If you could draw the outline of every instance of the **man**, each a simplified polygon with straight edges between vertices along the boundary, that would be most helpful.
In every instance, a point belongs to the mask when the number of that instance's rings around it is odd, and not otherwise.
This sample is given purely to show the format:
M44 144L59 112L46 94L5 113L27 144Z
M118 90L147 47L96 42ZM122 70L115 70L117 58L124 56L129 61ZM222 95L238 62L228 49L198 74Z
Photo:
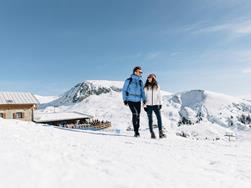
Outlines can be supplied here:
M135 137L139 137L141 135L139 134L140 120L141 102L142 100L144 104L146 103L146 99L144 89L143 83L141 75L142 75L142 71L141 67L138 66L133 69L133 73L130 78L126 79L124 83L123 90L123 96L124 104L129 107L132 113L132 121L134 129L135 134L134 135Z

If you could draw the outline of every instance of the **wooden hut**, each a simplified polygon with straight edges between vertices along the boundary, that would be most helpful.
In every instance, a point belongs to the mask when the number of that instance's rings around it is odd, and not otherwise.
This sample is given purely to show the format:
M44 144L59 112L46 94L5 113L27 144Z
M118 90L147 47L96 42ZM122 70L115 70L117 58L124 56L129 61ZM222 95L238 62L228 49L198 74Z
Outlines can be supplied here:
M34 122L38 123L54 125L58 126L63 125L67 125L74 124L72 125L81 124L89 124L91 120L93 117L89 115L78 112L58 112L46 113L42 112L42 113L37 112L35 113Z
M111 122L105 121L100 121L96 119L92 119L94 118L93 116L78 112L74 111L54 112L49 113L47 112L41 112L37 111L34 116L34 122L43 124L47 124L57 126L69 128L89 129L103 129L111 127Z
M0 92L0 118L9 119L15 119L27 121L33 121L33 114L35 109L37 109L39 103L35 96L34 95L30 93L18 92Z

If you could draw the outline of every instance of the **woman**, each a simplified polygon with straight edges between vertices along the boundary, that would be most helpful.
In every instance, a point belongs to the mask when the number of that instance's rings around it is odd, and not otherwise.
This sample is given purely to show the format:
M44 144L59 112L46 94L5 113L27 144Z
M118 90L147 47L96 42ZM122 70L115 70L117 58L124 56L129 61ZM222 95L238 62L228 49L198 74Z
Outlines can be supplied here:
M150 74L148 77L144 87L144 89L146 97L146 103L144 107L144 108L147 113L149 121L149 127L151 135L151 138L155 139L156 137L153 130L153 119L152 115L154 111L158 121L159 134L159 138L163 138L167 136L163 133L162 126L161 111L160 111L162 107L162 100L159 86L156 79L156 75L154 74Z

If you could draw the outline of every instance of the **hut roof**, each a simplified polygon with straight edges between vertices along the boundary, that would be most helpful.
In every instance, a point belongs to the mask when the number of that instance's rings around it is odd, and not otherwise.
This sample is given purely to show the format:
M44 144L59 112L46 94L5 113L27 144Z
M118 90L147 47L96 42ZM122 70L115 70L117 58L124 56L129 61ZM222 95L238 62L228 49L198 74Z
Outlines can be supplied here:
M24 92L0 92L0 105L13 104L39 104L39 102L36 98L32 93Z
M52 113L35 113L34 116L34 121L38 123L56 122L59 121L75 120L82 119L88 119L92 118L92 116L85 114L77 112L56 112Z

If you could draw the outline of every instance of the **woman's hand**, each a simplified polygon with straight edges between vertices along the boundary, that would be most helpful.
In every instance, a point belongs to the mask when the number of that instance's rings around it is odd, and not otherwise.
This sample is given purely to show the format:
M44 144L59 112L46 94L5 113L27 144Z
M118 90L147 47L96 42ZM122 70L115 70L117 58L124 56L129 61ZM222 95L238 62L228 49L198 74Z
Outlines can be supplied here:
M145 111L147 112L147 106L145 105L143 106Z

